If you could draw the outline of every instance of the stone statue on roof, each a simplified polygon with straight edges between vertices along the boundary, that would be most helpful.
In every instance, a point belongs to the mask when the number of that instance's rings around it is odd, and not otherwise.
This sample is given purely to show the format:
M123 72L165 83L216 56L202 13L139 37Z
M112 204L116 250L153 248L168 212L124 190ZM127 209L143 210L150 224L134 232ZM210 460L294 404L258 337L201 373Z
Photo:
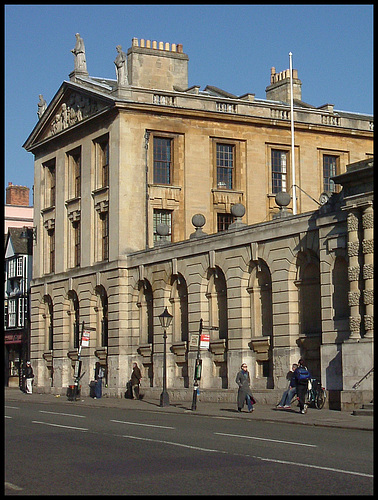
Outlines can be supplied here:
M47 107L47 104L41 93L39 96L38 109L37 113L40 120Z
M74 62L75 66L74 67L74 71L88 74L86 64L85 48L83 39L81 38L79 33L76 33L76 43L74 49L71 50L75 57Z
M114 63L116 67L116 73L117 77L118 87L123 87L128 86L127 65L127 58L126 54L122 51L122 46L117 44L116 49L118 53Z

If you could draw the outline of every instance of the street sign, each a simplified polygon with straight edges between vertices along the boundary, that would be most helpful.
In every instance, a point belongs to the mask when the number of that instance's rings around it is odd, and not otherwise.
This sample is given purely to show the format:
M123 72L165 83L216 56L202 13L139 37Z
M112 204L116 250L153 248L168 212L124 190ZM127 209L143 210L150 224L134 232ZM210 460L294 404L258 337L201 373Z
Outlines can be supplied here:
M200 348L201 349L209 349L210 339L210 334L208 333L201 333Z
M198 334L192 334L190 340L190 344L188 344L192 347L198 348L198 344L199 336Z
M82 347L89 347L90 333L88 330L84 330L82 336Z

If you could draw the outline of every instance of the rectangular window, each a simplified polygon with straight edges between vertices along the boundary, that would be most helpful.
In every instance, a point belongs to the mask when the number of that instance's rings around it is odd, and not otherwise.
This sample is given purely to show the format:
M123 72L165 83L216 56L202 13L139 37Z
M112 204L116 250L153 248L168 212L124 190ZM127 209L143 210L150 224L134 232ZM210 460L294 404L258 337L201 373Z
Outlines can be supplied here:
M8 326L11 328L16 326L16 300L14 299L10 299L8 303Z
M50 207L55 206L55 200L56 178L56 168L55 159L54 159L44 164L45 178L45 183L46 197L45 199L46 203L46 207Z
M81 195L81 153L80 148L74 151L67 154L68 162L69 183L68 190L68 194L69 198L79 198Z
M73 226L74 236L74 266L79 268L80 264L81 246L81 231L80 222L76 222Z
M55 272L55 230L51 228L48 232L49 242L49 272L51 273Z
M24 273L23 272L23 265L24 259L23 257L19 257L17 260L17 275L18 277L22 277Z
M172 240L172 211L166 210L154 209L153 217L153 221L154 241L164 240L171 242ZM162 224L168 226L168 235L160 235L157 231L157 225Z
M18 301L18 320L17 318L18 327L22 327L24 326L25 310L25 298L19 298Z
M8 278L14 278L16 275L16 263L15 259L12 259L8 261Z
M227 144L216 144L216 159L217 181L217 187L221 189L233 189L234 179L234 146Z
M109 182L109 145L108 141L105 142L100 144L100 150L101 154L100 157L101 173L102 187L104 187L108 186Z
M277 193L281 191L286 192L287 190L287 151L275 150L271 149L271 158L272 180L272 193Z
M109 184L109 143L108 138L103 138L95 142L96 158L96 187L99 188L107 187Z
M153 137L153 180L154 184L171 184L172 178L172 139L159 137Z
M323 155L323 191L328 192L335 192L335 183L330 179L337 174L337 167L338 157L333 155Z
M219 232L227 230L230 224L234 221L234 217L230 214L226 213L218 213L217 216L217 231Z
M102 227L102 260L108 260L109 258L109 216L108 212L105 212L105 213L101 215Z

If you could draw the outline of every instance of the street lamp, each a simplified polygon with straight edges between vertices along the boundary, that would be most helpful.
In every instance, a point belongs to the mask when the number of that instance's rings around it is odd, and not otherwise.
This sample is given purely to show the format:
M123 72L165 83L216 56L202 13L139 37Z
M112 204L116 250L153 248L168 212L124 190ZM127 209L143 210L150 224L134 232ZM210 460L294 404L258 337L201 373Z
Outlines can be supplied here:
M160 396L160 406L162 407L169 406L169 396L166 389L166 341L167 337L166 330L170 325L173 317L168 311L166 306L164 311L159 317L160 323L164 330L164 336L163 334L164 343L163 366L163 390Z

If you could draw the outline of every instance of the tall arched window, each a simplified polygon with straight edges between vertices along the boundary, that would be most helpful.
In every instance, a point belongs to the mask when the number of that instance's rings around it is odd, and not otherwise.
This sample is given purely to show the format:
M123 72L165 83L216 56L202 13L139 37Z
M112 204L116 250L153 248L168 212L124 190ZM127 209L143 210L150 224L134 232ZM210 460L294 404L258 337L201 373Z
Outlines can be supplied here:
M139 306L139 317L140 339L141 344L147 344L145 343L153 344L153 296L152 289L151 285L148 280L144 279L139 281L138 287L139 291L138 308Z
M70 334L72 342L74 348L79 348L80 340L80 323L79 304L79 300L77 294L73 289L68 292L68 297L70 301Z
M53 305L52 300L50 295L44 295L45 310L44 314L45 324L45 345L48 350L52 351L54 347L53 338Z
M227 290L225 277L223 272L217 265L215 268L210 270L208 275L209 281L207 296L209 303L209 314L210 326L216 326L220 329L211 334L211 338L228 339L228 322L227 299Z
M96 327L99 334L98 344L102 347L108 347L108 299L107 294L105 289L101 284L95 287L95 292L97 296L97 301L96 310L97 316Z
M181 342L188 340L188 294L186 282L182 275L179 274L172 277L172 288L171 301L173 309L173 325L174 341Z

